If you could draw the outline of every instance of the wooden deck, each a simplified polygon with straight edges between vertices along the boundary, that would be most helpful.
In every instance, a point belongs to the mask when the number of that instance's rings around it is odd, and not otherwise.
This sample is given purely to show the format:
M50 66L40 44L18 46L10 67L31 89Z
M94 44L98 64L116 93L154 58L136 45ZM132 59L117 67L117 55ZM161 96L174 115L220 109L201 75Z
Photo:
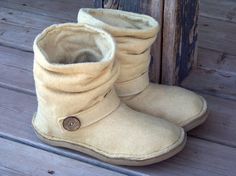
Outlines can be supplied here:
M32 44L34 38L42 29L51 24L56 23L76 21L77 10L81 7L88 7L93 5L91 1L85 1L69 0L66 1L62 0L53 1L45 0L36 1L30 0L0 0L0 121L0 175L64 175L163 175L167 176L172 175L185 176L189 175L226 176L236 176L236 4L235 0L201 0L201 10L199 22L199 52L198 67L193 70L187 79L183 81L182 86L193 90L201 94L207 99L211 113L206 123L195 129L189 132L187 146L183 151L172 158L160 163L145 167L123 167L110 165L74 151L49 146L39 141L33 131L31 124L32 115L36 109L37 104L35 95L32 68L33 59Z

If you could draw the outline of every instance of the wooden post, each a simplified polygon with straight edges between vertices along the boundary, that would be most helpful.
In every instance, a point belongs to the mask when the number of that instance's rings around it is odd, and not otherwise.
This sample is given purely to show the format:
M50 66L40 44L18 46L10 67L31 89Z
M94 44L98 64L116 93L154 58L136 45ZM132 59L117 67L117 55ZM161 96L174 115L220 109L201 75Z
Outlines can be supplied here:
M197 0L192 1L188 0L177 0L179 1L171 0L165 0L164 9L163 27L163 31L162 56L162 83L169 84L179 84L188 74L192 67L196 64L197 48L197 22L199 10L199 1Z
M152 58L150 66L150 77L151 81L156 82L160 82L166 84L179 84L188 74L192 67L196 61L197 37L197 20L198 14L199 0L189 1L191 0L95 0L94 3L95 7L119 9L138 13L147 14L151 16L157 20L161 26L161 30L158 36L157 40L153 45L151 53Z

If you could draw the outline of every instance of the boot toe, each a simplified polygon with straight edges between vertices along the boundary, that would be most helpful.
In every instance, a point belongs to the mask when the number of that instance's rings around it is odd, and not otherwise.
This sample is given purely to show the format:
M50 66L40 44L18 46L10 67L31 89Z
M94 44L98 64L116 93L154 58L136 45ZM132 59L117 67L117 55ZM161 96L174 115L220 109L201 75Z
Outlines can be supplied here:
M128 98L124 99L127 104L134 109L151 115L163 118L174 123L179 126L183 127L187 131L195 127L204 121L206 117L207 111L207 104L205 99L191 91L175 86L170 86L154 84L150 84L148 88L133 98L129 99Z
M190 128L187 126L193 126L195 125L191 123L197 123L203 116L206 113L207 109L207 104L205 99L191 91L179 87L173 86L165 86L161 89L167 89L162 92L167 91L163 94L166 94L166 101L165 98L163 98L167 104L168 103L170 107L168 112L165 112L165 116L169 121L169 119L173 122L174 122L178 125L185 128ZM166 109L168 108L167 106Z
M95 124L91 126L91 130L88 128L81 134L86 141L85 141L91 148L104 156L108 158L112 158L114 160L112 162L116 164L127 165L145 165L155 163L161 161L170 157L181 151L185 143L185 134L183 129L165 120L154 117L141 113L134 111L125 105L123 103L118 109L106 118Z

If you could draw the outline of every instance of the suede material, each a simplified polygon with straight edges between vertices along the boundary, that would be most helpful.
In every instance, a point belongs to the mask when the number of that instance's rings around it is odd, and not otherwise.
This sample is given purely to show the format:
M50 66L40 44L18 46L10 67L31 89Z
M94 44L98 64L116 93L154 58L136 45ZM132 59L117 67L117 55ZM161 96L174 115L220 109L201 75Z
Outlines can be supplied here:
M58 118L65 117L84 111L102 101L107 93L110 91L119 73L119 65L114 60L115 45L110 35L104 32L85 25L69 24L63 24L61 25L54 25L44 30L41 34L36 37L33 48L35 56L34 63L34 76L38 103L37 116L41 117L36 119L36 123L40 125L42 129L46 129L48 133L58 132L60 128L55 128L52 126L58 123Z
M38 104L38 109L32 123L35 129L40 135L49 140L61 141L66 143L70 143L84 147L110 158L124 158L128 160L143 160L159 156L165 154L179 146L183 142L185 133L182 129L167 121L134 111L120 101L117 95L111 89L119 74L119 65L114 59L115 49L115 45L110 35L104 31L92 27L87 25L75 24L64 24L62 25L54 25L46 29L35 39L34 46L35 59L34 62L34 74ZM80 120L81 124L80 128L74 131L67 131L63 126L63 121L68 116L75 116Z
M204 108L204 103L200 97L195 93L179 87L175 86L171 86L161 85L150 83L150 85L143 91L137 95L132 96L128 96L121 98L126 104L132 108L142 112L156 116L161 117L180 126L185 126L193 120L199 117L200 113L207 111L205 106Z
M146 72L139 77L135 79L116 84L115 87L117 92L121 97L128 96L140 93L140 91L142 91L149 86L149 77L148 72Z
M46 116L67 116L84 110L100 101L101 97L104 97L111 88L119 73L119 68L118 64L115 64L113 59L115 47L112 37L108 38L107 34L101 32L89 27L79 27L75 24L69 24L65 25L52 26L43 31L43 33L36 38L34 45L35 58L34 63L34 76L36 87L36 91L39 101L39 111ZM94 62L89 61L93 58ZM70 59L67 58L71 55Z
M117 48L116 57L119 61L121 66L121 70L117 82L120 83L134 79L140 76L148 70L150 59L150 47L155 40L159 27L158 23L152 18L148 16L131 13L117 10L105 9L80 9L78 16L78 23L86 23L105 30L111 34L115 39L117 44Z
M138 111L142 112L166 119L178 125L183 126L187 125L201 116L207 109L205 100L196 94L187 90L181 88L154 84L149 84L148 78L143 79L139 79L143 74L148 72L148 68L150 60L150 48L154 41L159 30L159 24L151 17L134 13L108 9L89 9L81 9L78 14L78 23L86 23L105 30L113 36L117 44L117 48L116 57L121 66L120 74L116 83L116 89L118 94L127 105Z
M183 129L179 128L167 121L150 116L149 115L140 113L129 108L129 107L122 103L118 108L118 109L105 118L89 126L82 128L75 132L70 132L64 131L62 135L62 133L54 133L53 135L49 135L40 129L38 129L36 125L36 130L46 137L53 140L59 140L64 141L82 146L90 149L110 158L125 158L131 160L143 160L155 157L168 152L176 147L182 142L184 137L184 133Z

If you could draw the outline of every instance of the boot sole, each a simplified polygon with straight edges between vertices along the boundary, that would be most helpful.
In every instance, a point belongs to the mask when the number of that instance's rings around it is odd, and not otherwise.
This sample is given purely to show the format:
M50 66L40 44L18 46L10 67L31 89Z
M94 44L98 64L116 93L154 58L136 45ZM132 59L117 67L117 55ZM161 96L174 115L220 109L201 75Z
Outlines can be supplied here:
M187 124L182 127L185 131L186 132L187 132L200 125L205 122L209 114L209 110L207 110L207 104L204 98L202 98L202 100L204 104L203 109L199 116L199 117Z
M185 133L182 133L180 137L176 143L180 141L179 145L169 151L168 152L153 158L142 160L132 160L121 158L110 158L94 151L88 148L75 144L59 140L53 140L49 139L44 135L41 134L34 128L36 134L39 139L45 143L46 143L53 146L65 148L75 150L83 153L103 161L112 164L117 165L136 166L143 166L152 164L157 163L161 161L165 160L175 155L181 151L184 147L186 143L186 138L187 138Z

